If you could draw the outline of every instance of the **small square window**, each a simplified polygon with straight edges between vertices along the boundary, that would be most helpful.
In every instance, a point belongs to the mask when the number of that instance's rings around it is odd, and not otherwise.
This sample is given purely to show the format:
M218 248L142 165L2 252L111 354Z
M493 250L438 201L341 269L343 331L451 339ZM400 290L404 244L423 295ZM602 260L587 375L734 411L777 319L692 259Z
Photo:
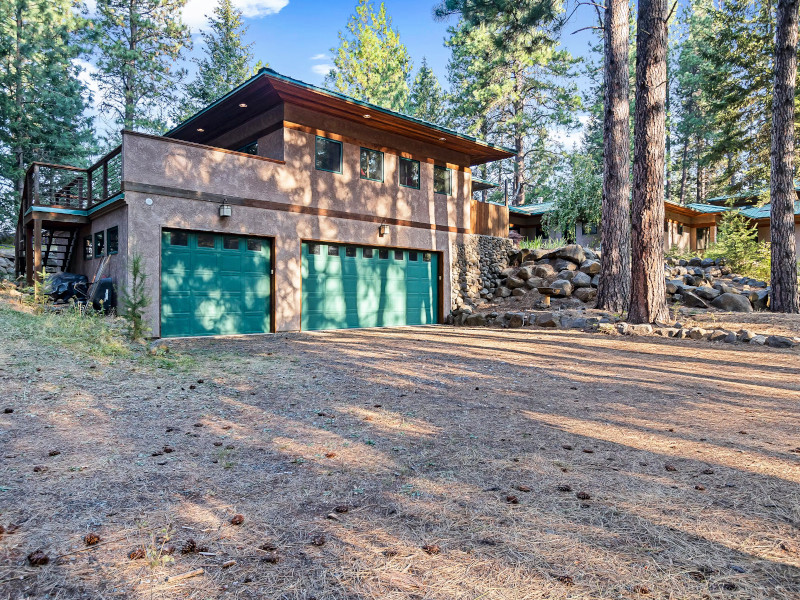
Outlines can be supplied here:
M418 261L418 253L415 251L409 251L409 261L414 261L414 262Z
M119 242L118 227L114 226L116 227L109 228L106 233L107 252L109 255L113 254L117 254L119 250Z
M317 137L315 147L315 165L317 170L321 170L337 173L342 173L342 142L321 137Z
M308 244L308 254L313 255L320 255L320 245L318 244Z
M328 255L331 256L338 256L340 255L339 246L335 246L332 245L328 246Z
M197 234L197 248L215 248L215 236L212 234Z
M239 250L239 238L235 237L223 237L223 245L224 249L233 250Z
M399 162L399 182L401 186L417 189L420 189L420 165L419 161L400 157Z
M382 182L384 177L383 172L383 164L384 156L382 152L365 148L361 148L360 161L360 178L380 182Z
M677 227L677 234L679 235L683 235L684 231L684 226L681 224L680 223Z
M404 251L400 250L395 250L394 252L394 256L395 260L399 260L401 261L405 259Z
M172 246L188 246L188 236L186 232L182 231L173 231L169 233L169 244Z
M451 195L451 191L452 187L451 182L451 170L447 168L434 165L434 193L449 195Z
M250 251L260 252L262 249L262 241L255 239L247 239L247 250Z
M379 249L379 259L388 259L389 257L389 251L386 249Z
M103 257L105 250L105 236L103 231L94 233L94 257Z
M362 253L363 258L373 258L373 249L371 248L363 248Z
M349 257L356 257L357 255L357 248L353 246L347 246L346 249L346 256Z
M430 262L431 260L431 253L427 252L423 253L423 261L426 262Z
M93 260L93 245L91 236L86 236L83 241L84 247L84 260Z
M593 235L597 234L598 230L597 228L597 224L592 224L582 223L582 235Z

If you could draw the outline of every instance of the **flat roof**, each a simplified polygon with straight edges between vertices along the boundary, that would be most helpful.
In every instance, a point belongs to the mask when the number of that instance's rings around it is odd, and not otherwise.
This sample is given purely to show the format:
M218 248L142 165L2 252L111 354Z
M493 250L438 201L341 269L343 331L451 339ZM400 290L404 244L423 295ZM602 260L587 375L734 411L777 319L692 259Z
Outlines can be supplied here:
M342 118L467 155L471 165L475 165L514 157L514 150L492 144L438 125L285 76L267 68L262 68L257 74L163 135L169 137L204 144L252 119L273 107L284 102Z
M524 205L520 206L509 206L509 210L510 212L524 215L533 216L544 214L550 211L554 206L556 202L543 202L541 203Z

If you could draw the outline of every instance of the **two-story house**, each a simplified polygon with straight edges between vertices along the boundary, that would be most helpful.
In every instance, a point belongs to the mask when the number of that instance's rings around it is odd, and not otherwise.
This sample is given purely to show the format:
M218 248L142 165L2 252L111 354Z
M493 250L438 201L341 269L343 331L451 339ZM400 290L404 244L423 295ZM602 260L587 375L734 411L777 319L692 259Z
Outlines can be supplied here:
M508 234L507 207L479 206L472 199L471 166L511 157L513 152L452 131L263 69L255 76L161 137L123 130L121 146L87 170L34 163L28 171L18 226L18 269L31 280L44 267L93 276L104 259L117 286L129 285L129 262L134 255L143 256L151 304L147 318L154 336L187 336L439 323L451 308L451 249L466 233Z

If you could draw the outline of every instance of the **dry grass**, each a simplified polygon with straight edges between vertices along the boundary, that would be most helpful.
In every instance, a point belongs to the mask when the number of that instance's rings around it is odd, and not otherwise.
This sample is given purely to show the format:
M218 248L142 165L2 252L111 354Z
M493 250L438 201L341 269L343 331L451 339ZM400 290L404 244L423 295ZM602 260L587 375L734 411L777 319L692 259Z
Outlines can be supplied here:
M0 524L20 527L0 538L0 598L284 598L288 599L423 598L686 598L787 599L800 597L800 452L800 363L797 352L648 338L623 338L560 331L429 328L357 331L173 342L171 364L138 355L91 357L5 337L7 322L0 312L0 382L4 391L0 415ZM37 548L49 554L50 565L30 567L25 558ZM199 568L205 574L169 584L163 579ZM213 555L180 553L190 538ZM82 538L91 531L101 536L98 544L87 548ZM142 547L146 558L131 561L127 553ZM240 526L229 523L235 513L245 516Z

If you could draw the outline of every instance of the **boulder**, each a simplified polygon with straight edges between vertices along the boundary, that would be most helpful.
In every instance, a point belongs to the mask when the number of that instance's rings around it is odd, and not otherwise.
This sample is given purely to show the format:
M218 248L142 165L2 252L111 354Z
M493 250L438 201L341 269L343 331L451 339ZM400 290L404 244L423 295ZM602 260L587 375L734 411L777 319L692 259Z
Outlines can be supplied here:
M464 324L469 327L485 326L487 323L487 319L485 315L478 313L476 314L472 314L466 317Z
M733 312L752 312L752 306L748 298L739 294L729 293L723 293L713 300L712 299L711 305L721 310Z
M752 341L756 336L754 332L745 329L741 329L738 333L738 339L743 342L748 343Z
M554 256L558 258L568 260L572 262L576 265L581 265L586 260L586 256L581 246L575 244L571 244L558 249L554 252Z
M721 293L730 293L735 291L734 288L722 282L717 282L713 284L713 288L717 290Z
M516 288L512 289L512 297L519 297L524 296L527 292L527 290L523 288Z
M698 327L693 327L688 330L687 337L697 340L705 338L707 334L706 330Z
M766 338L766 345L776 348L792 348L795 344L793 339L785 336L773 335Z
M506 313L505 316L509 328L519 328L523 326L524 322L524 315L521 313Z
M527 278L526 283L527 287L531 289L535 289L539 287L543 287L546 285L546 281L539 277L532 277L528 279Z
M505 280L504 285L508 288L512 290L518 288L525 287L525 281L519 277L510 276Z
M596 275L592 277L591 282L592 287L593 287L597 288L599 285L599 275Z
M583 248L584 253L587 259L590 260L599 260L600 256L600 254L596 252L589 248Z
M705 258L701 260L700 266L704 268L711 267L715 265L715 259Z
M770 296L770 291L772 291L769 288L761 290L755 291L749 298L754 309L757 310L768 310L769 306Z
M533 275L540 278L545 279L550 279L556 277L556 272L552 265L545 263L536 266L533 271Z
M495 292L494 296L497 298L506 298L510 296L512 291L508 288L504 286L502 286Z
M572 279L572 283L574 288L587 288L591 287L591 277L587 274L583 272L577 271L579 272L571 272L575 274ZM560 275L559 273L559 278L561 278Z
M522 266L518 271L516 275L518 278L526 281L533 276L533 268L526 266Z
M761 335L756 335L748 342L752 345L761 345L761 346L765 345L767 338L767 336Z
M693 308L708 308L708 304L703 300L699 297L690 291L684 290L681 295L682 297L682 301L685 306Z
M714 330L709 334L708 340L714 342L718 342L733 343L737 341L737 337L735 333L729 331L723 330Z
M580 265L580 271L589 275L594 275L600 272L601 263L597 260L588 259Z
M558 258L551 260L551 264L557 273L558 272L564 270L568 270L572 271L577 270L577 266L575 263L563 258Z
M694 293L699 297L705 300L712 300L720 295L720 291L708 286L701 286L696 289Z
M679 284L674 281L667 281L665 285L666 292L668 295L672 295L676 294L679 290Z
M571 282L566 280L561 279L557 279L550 284L550 288L551 287L561 292L557 296L570 296L573 290L573 286Z
M562 328L571 329L583 329L587 327L587 319L583 317L572 318L566 316L562 316L560 320L561 326Z
M551 251L541 248L532 249L528 257L531 260L537 261L542 259L549 255Z
M573 293L574 297L585 303L591 301L595 298L597 294L597 289L590 287L581 287L576 289Z
M653 333L653 329L652 325L648 324L632 324L634 325L629 325L625 333L628 335L649 335Z
M568 281L572 281L578 272L570 270L561 270L557 275L557 279L562 279Z
M691 266L699 266L702 264L702 260L698 257L693 257L688 261L688 265Z
M550 312L537 315L535 321L535 325L542 327L552 327L554 328L559 327L560 323L559 317L553 313Z

